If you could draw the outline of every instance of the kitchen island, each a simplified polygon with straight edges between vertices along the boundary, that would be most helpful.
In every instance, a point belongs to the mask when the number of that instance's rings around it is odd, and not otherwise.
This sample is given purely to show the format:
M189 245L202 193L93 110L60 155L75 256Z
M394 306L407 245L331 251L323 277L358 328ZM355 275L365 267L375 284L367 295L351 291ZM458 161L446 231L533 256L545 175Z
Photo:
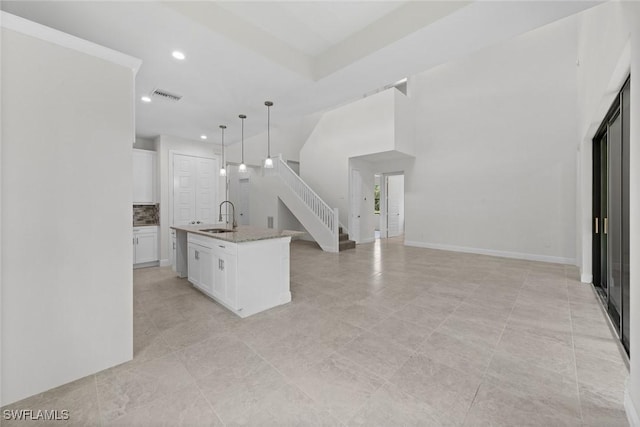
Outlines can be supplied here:
M232 230L219 225L201 225L170 226L175 232L173 266L179 277L186 277L197 289L218 302L237 315L243 318L291 301L289 274L290 251L289 246L292 237L303 233L292 231L282 231L249 226L241 226Z

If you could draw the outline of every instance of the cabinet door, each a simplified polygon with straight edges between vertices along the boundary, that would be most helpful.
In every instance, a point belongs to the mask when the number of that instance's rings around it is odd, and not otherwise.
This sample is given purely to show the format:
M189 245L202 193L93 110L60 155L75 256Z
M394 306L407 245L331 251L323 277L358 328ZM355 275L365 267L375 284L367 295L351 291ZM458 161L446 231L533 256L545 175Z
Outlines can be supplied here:
M201 249L198 245L188 244L188 281L196 286L200 286L200 255Z
M224 288L224 299L227 304L235 309L238 308L238 294L235 277L236 275L236 257L225 253L219 254L219 260L220 264L217 272L218 274L216 280L222 283L221 287Z
M177 245L176 236L172 234L171 239L171 243L170 260L172 268L172 269L175 273L177 271L176 260Z
M208 293L214 294L215 284L215 274L216 258L211 249L202 247L199 249L200 283L199 287Z
M158 260L158 251L157 232L151 233L136 233L135 237L136 243L135 248L135 263L140 263L153 262Z
M133 150L133 203L155 203L155 153L143 150Z
M135 264L136 264L136 233L134 233L132 239L133 248L132 253L132 263Z

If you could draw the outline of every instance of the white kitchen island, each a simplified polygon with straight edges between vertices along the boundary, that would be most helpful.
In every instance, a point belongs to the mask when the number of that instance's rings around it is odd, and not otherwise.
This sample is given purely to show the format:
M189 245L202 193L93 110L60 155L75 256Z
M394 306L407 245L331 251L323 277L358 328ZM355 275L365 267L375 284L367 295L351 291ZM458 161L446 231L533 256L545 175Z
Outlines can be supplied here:
M281 231L248 226L240 226L233 231L223 232L208 232L203 230L222 228L218 225L171 226L175 233L173 267L179 277L186 277L198 289L224 306L237 315L243 318L291 301L289 274L290 246L291 237L302 233L291 231Z

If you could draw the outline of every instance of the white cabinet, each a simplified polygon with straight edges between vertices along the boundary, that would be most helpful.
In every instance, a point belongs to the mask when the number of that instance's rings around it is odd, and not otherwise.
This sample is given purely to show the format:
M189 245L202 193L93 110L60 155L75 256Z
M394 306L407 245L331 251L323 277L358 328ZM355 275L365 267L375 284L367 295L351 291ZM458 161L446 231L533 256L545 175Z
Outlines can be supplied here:
M214 249L215 290L214 294L222 300L227 305L233 308L238 308L237 289L236 280L237 274L237 257L235 253L235 244L224 243L216 245Z
M177 251L176 256L176 267L178 272L182 271L181 264L187 266L185 274L194 286L242 318L246 317L291 301L291 295L289 283L289 251L290 237L281 237L259 240L248 240L235 243L193 232L186 228L176 226Z
M238 305L236 280L237 272L236 244L230 243L205 237L189 235L188 248L188 280L202 291L216 299L231 309L237 309Z
M188 280L196 286L207 293L211 294L214 290L214 283L215 273L213 269L214 257L211 248L191 243L188 244Z
M135 227L133 230L133 264L140 264L153 262L157 262L159 258L158 253L158 226L146 226L144 227Z
M157 202L156 189L156 153L152 151L133 149L133 204L153 204Z

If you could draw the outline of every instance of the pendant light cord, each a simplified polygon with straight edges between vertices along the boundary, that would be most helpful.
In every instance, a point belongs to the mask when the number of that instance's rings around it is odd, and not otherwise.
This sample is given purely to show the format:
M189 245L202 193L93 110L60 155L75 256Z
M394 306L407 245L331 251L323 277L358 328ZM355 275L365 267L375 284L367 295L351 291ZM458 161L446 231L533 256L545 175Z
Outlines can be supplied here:
M241 123L241 163L244 164L244 119L246 119L246 115L241 114L241 115L238 116L240 117L242 122Z

